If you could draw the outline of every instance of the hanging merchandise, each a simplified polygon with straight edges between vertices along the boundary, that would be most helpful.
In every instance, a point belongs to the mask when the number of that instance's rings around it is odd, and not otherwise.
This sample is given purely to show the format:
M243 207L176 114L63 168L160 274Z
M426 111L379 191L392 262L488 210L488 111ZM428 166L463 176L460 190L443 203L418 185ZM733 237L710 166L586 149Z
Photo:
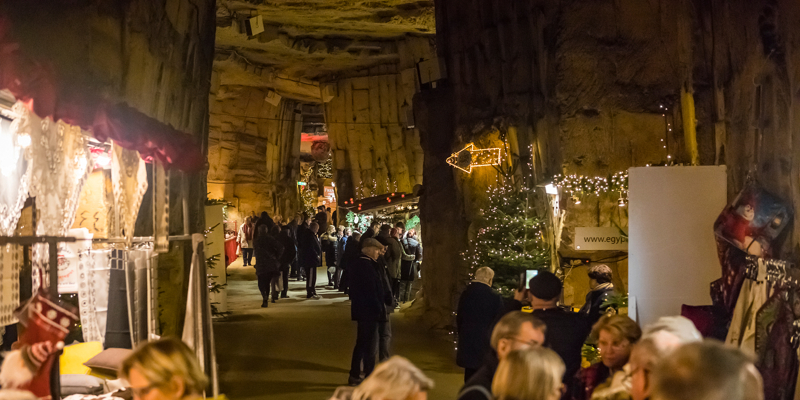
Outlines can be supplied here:
M87 258L81 259L78 265L78 278L79 286L78 295L80 307L80 318L83 337L85 342L95 341L104 343L105 339L109 294L110 267L112 250L92 250Z
M733 313L744 278L743 272L746 266L746 256L749 254L765 258L771 258L775 245L775 240L791 218L787 207L778 199L754 184L748 184L722 212L714 224L714 229L717 240L718 253L722 269L722 277L712 283L712 298L715 304L724 308L729 315Z
M166 170L161 162L156 159L153 163L153 169L154 183L152 192L153 194L154 226L154 251L157 253L164 253L169 251L169 244L168 240L169 232L169 214L170 180L170 173Z
M10 377L14 379L10 382L3 382L3 389L19 389L31 391L37 398L50 398L51 394L50 376L53 365L58 357L57 350L64 345L63 341L74 326L78 318L71 306L49 298L48 295L36 294L15 312L17 317L24 328L17 343L18 349L7 355L0 374L5 380Z
M128 150L114 144L111 173L116 212L109 215L116 215L119 220L113 222L110 231L116 237L125 237L130 242L134 233L134 227L141 203L148 186L146 169L143 161L137 152L133 150Z
M24 204L28 194L31 170L31 164L24 155L24 151L30 144L30 135L19 133L19 120L12 122L0 117L0 158L3 162L0 175L0 235L7 236L12 236L19 221ZM14 244L8 244L0 247L0 327L16 322L13 312L19 305L19 271L23 259L22 246ZM24 111L23 107L17 104L11 114Z
M31 164L29 195L36 198L37 219L36 234L40 236L65 236L74 221L79 196L84 183L92 167L90 162L91 157L87 141L80 128L61 122L54 122L50 119L41 119L18 103L13 107L18 116L15 121L18 135L29 135L34 146L29 146L25 152L25 156ZM49 277L48 248L47 244L35 244L33 248L33 268L34 290L48 286Z

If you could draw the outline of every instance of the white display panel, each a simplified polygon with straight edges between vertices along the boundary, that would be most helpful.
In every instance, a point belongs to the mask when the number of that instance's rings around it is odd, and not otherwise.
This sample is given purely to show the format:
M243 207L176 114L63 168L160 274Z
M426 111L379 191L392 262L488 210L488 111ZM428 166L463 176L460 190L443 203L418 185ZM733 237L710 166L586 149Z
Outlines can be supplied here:
M727 203L726 192L726 168L722 166L705 166L701 167L642 167L629 169L629 287L631 316L643 326L663 316L680 314L682 304L695 305L711 305L709 284L721 276L721 269L717 255L713 226L714 222Z

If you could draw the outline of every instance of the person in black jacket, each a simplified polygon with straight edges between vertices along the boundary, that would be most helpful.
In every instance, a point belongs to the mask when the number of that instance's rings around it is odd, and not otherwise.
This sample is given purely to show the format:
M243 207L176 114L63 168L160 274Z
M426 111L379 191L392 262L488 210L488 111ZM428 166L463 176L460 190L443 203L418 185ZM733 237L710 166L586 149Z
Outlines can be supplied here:
M530 280L527 296L533 310L532 314L542 320L547 326L547 332L545 346L555 351L563 360L566 368L563 381L566 385L572 385L574 382L573 378L580 368L581 358L581 351L583 344L591 332L592 325L591 321L587 316L564 309L558 306L558 302L562 289L562 281L551 272L542 270ZM513 308L520 309L523 304L515 299Z
M370 238L361 241L361 256L349 263L347 268L350 274L351 318L357 322L357 338L353 353L350 374L348 384L357 385L374 370L379 348L378 337L383 338L385 332L390 331L388 312L393 309L394 303L388 280L383 268L377 262L378 257L384 250L384 246L374 239ZM383 355L388 358L388 354Z
M258 286L262 296L262 307L268 307L269 303L270 287L272 283L274 289L277 289L277 280L280 274L279 265L279 260L283 252L283 247L278 241L276 237L270 235L265 223L259 226L258 235L254 241L254 251L256 258L256 263L255 268L258 281ZM273 290L273 303L278 295L277 290Z
M317 234L319 226L316 222L312 222L307 229L299 230L299 262L306 274L306 280L307 298L320 299L316 292L317 268L321 265L322 255L321 244Z
M325 206L318 206L318 211L314 218L314 222L315 222L319 225L318 232L318 236L327 233L328 229L328 215L325 211Z
M457 348L457 365L465 369L464 381L467 382L484 363L490 352L490 337L494 323L505 313L505 306L501 295L491 287L495 271L488 267L481 267L475 273L474 281L468 285L460 297L456 314L458 339Z
M421 244L417 239L415 229L411 229L401 241L404 251L402 258L400 276L399 301L406 302L410 300L410 294L413 283L419 272L419 266L422 261L423 253L423 249ZM399 227L400 222L397 223Z
M300 260L301 255L304 251L303 247L304 244L302 239L309 227L311 219L306 212L300 213L300 221L296 229L295 234L295 238L298 255L297 259L298 281L306 281L306 272L302 263Z
M544 323L533 315L519 311L514 311L506 314L499 320L492 331L490 340L492 351L481 368L468 380L459 392L458 400L493 400L492 391L492 383L500 362L513 351L540 347L545 339L547 328Z
M283 254L280 259L280 272L281 272L283 288L280 297L283 298L288 298L288 282L291 265L296 260L297 252L295 242L291 236L291 227L287 225L283 227L281 232L278 238L284 248Z
M354 232L347 240L341 262L340 267L343 270L340 277L339 290L349 295L349 265L355 261L360 256L361 252L360 242L363 236L358 232Z
M599 264L589 268L588 273L590 280L590 285L591 291L587 294L585 303L579 313L587 316L592 324L596 323L609 307L603 305L610 297L616 294L612 280L612 270L606 264Z

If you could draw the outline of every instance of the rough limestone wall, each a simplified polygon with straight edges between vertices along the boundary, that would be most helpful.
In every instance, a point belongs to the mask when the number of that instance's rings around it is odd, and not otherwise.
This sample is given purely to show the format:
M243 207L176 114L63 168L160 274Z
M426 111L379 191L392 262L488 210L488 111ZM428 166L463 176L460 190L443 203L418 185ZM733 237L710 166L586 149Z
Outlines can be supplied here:
M24 51L53 63L61 81L73 87L103 95L114 101L125 102L157 120L194 135L205 148L207 138L208 96L214 45L214 0L169 0L158 2L147 0L134 0L123 2L33 2L21 0L9 0L0 4L0 11L13 21L14 34L20 41ZM187 266L192 249L184 243L174 243L159 264L159 281L165 288L158 302L165 306L161 314L161 326L164 334L180 334L185 304ZM205 172L186 176L176 171L171 178L171 193L180 193L185 181L188 192L188 214L190 233L204 230ZM180 197L174 196L171 203L170 234L183 234L183 212ZM152 221L150 204L146 199L140 212L140 221ZM137 235L152 235L152 223L137 224Z
M453 151L470 142L486 141L498 133L517 132L509 137L509 145L526 165L529 161L534 184L545 181L559 173L605 176L638 165L691 161L684 145L680 97L682 87L695 94L698 124L697 137L701 164L714 164L720 139L711 117L713 95L703 92L710 79L702 43L695 43L697 31L711 22L697 19L697 8L690 2L619 0L588 1L528 1L510 2L441 0L436 2L438 51L447 64L448 81L453 90L455 133L448 150ZM571 247L575 226L627 226L626 210L617 205L618 193L586 197L578 205L566 200L563 204L568 215L563 236L562 255L615 260L614 254L577 252ZM467 221L476 222L490 176L456 176L460 189L452 204L462 205ZM580 305L589 285L581 270L575 270L568 282L568 303ZM627 262L611 263L618 286L627 287ZM432 209L422 215L436 215L445 206L425 202ZM441 279L465 276L444 270ZM427 246L428 256L442 251L436 246ZM444 298L457 298L452 294L442 294L435 307L439 307ZM729 25L736 30L737 21ZM717 59L725 59L721 51Z
M223 198L233 203L237 207L233 214L234 218L240 221L243 215L248 215L252 212L260 213L265 210L271 215L292 215L295 202L295 183L299 175L300 137L294 129L302 123L300 114L295 113L296 102L283 98L277 106L265 101L268 90L245 86L212 86L209 126L209 170L208 177L210 196L214 198Z
M408 127L407 112L413 112L411 107L417 86L416 70L408 69L398 73L399 65L385 65L365 71L368 75L329 82L323 86L334 86L336 95L325 105L326 120L340 198L344 199L369 197L392 192L411 192L414 186L422 183L423 167L423 153L420 144L420 134L418 129Z

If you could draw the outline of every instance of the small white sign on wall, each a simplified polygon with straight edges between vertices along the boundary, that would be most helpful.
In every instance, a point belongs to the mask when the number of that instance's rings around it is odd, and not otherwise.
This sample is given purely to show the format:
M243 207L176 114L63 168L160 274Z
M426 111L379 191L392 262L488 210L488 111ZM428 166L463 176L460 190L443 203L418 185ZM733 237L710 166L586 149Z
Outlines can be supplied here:
M575 250L587 251L604 250L609 250L628 251L628 239L627 234L623 232L617 227L576 227L574 241Z

